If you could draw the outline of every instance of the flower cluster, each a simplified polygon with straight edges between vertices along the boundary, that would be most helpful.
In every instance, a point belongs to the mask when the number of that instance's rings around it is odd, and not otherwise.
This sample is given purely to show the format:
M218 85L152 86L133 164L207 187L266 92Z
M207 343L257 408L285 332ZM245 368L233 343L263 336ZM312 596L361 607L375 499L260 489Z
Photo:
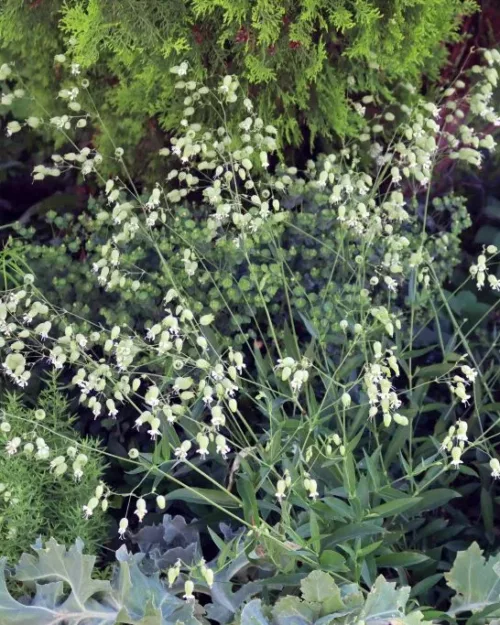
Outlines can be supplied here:
M480 165L480 148L490 148L492 143L465 124L461 101L467 98L472 111L491 119L474 92L458 101L456 92L445 91L440 107L417 99L413 107L402 106L397 135L383 146L382 135L397 116L388 110L365 125L359 141L346 144L340 152L308 163L303 173L294 167L270 167L270 157L276 149L276 130L257 115L250 100L244 99L245 118L229 125L224 111L241 97L237 79L228 75L213 89L189 79L187 62L172 69L179 78L176 87L184 96L184 114L179 132L159 154L176 158L165 179L143 193L117 176L101 180L104 192L95 220L108 232L94 250L92 269L98 289L130 297L160 273L168 278L168 287L159 291L158 306L152 306L145 323L89 323L86 328L66 311L49 304L29 275L22 286L6 291L0 299L0 348L4 372L20 387L27 385L34 367L41 363L57 372L67 367L80 401L97 418L119 419L124 406L135 411L135 429L146 431L154 446L158 443L175 470L226 458L235 448L237 459L230 478L247 449L243 428L250 428L238 402L246 368L244 355L215 331L217 320L202 298L191 297L187 284L204 288L213 269L203 256L207 247L239 251L246 274L238 283L241 294L254 287L262 303L258 312L246 305L245 316L257 325L262 310L275 342L268 355L280 384L252 380L244 392L253 401L253 385L260 388L255 401L266 398L273 409L305 420L310 435L290 446L301 464L297 479L310 499L319 497L314 462L347 463L350 453L347 435L352 397L367 396L370 421L381 414L383 426L410 424L392 381L401 374L395 347L384 348L382 341L398 342L403 318L402 285L408 281L428 290L434 253L446 259L447 240L442 232L433 235L427 225L427 209L416 201L416 193L428 184L435 164L445 156ZM302 345L281 347L284 331L273 332L273 319L284 310L271 299L282 288L289 307L294 296L309 296L304 284L297 284L301 271L289 271L288 260L293 257L290 233L296 213L286 206L321 206L332 219L325 229L334 233L325 242L336 259L323 286L309 295L336 319L303 358L286 355L300 353ZM85 472L86 456L73 448L54 454L41 435L27 442L17 435L5 439L5 454L34 453L59 478L71 472L78 481ZM104 157L94 149L74 147L74 151L52 156L50 165L38 165L33 172L37 181L75 168L84 176L99 177ZM163 237L179 219L179 208L194 197L203 198L200 214L204 229L195 244L181 235L170 248L163 247ZM58 94L70 111L47 122L63 134L86 125L89 118L78 101L87 82L67 84ZM451 455L453 467L460 465L468 426L461 421L442 444ZM159 510L165 507L165 497L154 492L137 494L134 490L126 496L134 498L133 515L141 523L151 509L153 494ZM466 389L477 373L465 364L449 382L453 394L465 403L470 398ZM107 508L111 490L101 483L82 508L85 518ZM221 110L221 126L210 130L193 120L197 107L210 105ZM281 467L274 495L282 504L292 489L292 469ZM269 273L261 275L249 252L257 239L268 244L262 256ZM495 290L494 279L487 272L485 254L471 270L480 289L487 279ZM139 249L145 241L156 260L144 268L129 249ZM352 351L362 359L346 379L331 370L351 359ZM268 303L261 295L268 279L291 275L272 289ZM318 433L330 409L339 417L335 428ZM490 70L478 89L483 95L496 78ZM126 535L130 519L124 515L118 527L121 539ZM320 335L304 315L302 320L315 340ZM129 460L141 462L141 453L135 447L129 450ZM305 245L301 258L314 258L312 245ZM123 150L116 148L113 158L123 167ZM322 402L315 419L309 414L316 401ZM32 128L44 122L40 117L25 121ZM277 385L280 401L270 399ZM187 585L185 596L190 599L194 590ZM72 76L79 76L80 68L71 67ZM313 267L309 276L316 279L318 267ZM315 350L323 351L317 367ZM318 437L319 445L311 443L310 434ZM461 119L457 133L449 129ZM283 246L278 240L281 235L289 237ZM257 445L252 453L267 454ZM7 435L9 423L4 422L2 432ZM254 336L266 332L253 327ZM484 253L495 254L490 245Z
M373 350L374 362L365 364L365 370L363 378L365 388L370 405L369 416L373 419L381 410L384 424L387 428L393 420L400 425L408 425L408 418L396 412L401 405L401 401L393 388L391 379L393 375L399 376L400 372L396 357L394 353L394 348L383 351L381 343L377 341L373 343Z
M457 374L454 375L450 382L450 389L453 395L455 395L462 403L467 404L470 396L467 392L467 386L475 381L478 374L476 370L467 365L463 365L459 368L461 375Z
M280 379L284 382L288 381L293 393L296 394L300 393L304 384L309 380L309 370L311 366L311 362L306 358L302 358L300 362L291 357L285 357L284 359L279 359L275 369L278 373Z
M496 277L493 273L489 273L488 268L488 264L498 251L496 246L492 245L488 245L478 257L476 263L471 265L469 270L471 276L474 280L478 289L480 291L487 281L493 291L500 291L500 279Z
M456 425L450 426L448 432L441 445L440 450L443 451L447 451L451 456L451 465L453 468L457 468L463 463L462 456L465 449L465 445L468 440L467 432L468 428L467 422L459 420Z

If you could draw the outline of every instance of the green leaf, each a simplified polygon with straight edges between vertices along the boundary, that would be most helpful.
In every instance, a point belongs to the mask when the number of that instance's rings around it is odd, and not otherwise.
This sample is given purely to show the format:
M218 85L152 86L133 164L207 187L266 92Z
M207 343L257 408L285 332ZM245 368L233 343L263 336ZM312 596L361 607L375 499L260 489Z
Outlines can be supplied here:
M405 497L395 500L389 501L371 509L370 515L374 514L381 517L394 516L412 508L422 501L422 497Z
M500 402L495 402L493 403L485 404L483 405L481 410L485 412L499 413L500 409Z
M417 358L422 356L434 350L438 345L434 344L423 348L410 350L402 352L401 356L404 360L408 360L412 358Z
M245 520L250 523L255 523L260 516L256 495L256 490L247 474L241 474L237 480L237 489L243 505Z
M488 561L484 558L483 553L478 544L474 542L467 550L458 553L452 568L445 576L448 586L456 591L456 596L452 598L450 614L454 615L463 612L477 612L500 600L500 555L490 557Z
M243 609L241 615L241 625L269 625L269 622L263 613L260 599L252 599Z
M450 373L456 366L456 362L443 362L445 363L440 363L417 368L415 375L423 379L428 380L441 377Z
M216 504L219 506L229 508L241 508L241 502L235 497L221 490L202 488L180 488L182 489L177 489L164 496L167 501L180 500L189 503L208 505Z
M365 605L360 614L360 620L368 621L383 621L396 618L404 618L405 608L410 592L410 587L404 587L396 590L396 584L392 582L387 582L383 576L379 576L376 580L366 600Z
M335 551L331 550L326 550L321 553L319 560L321 567L329 571L341 571L345 569L345 558L341 555Z
M9 593L5 580L5 559L0 560L0 622L4 625L48 625L64 621L71 625L78 623L86 619L97 625L115 621L117 614L116 608L101 604L93 598L98 593L110 596L112 587L108 581L92 580L91 575L96 557L82 554L83 544L80 540L68 550L51 539L44 550L40 545L35 546L36 556L24 554L16 568L15 580L32 585L35 591L31 602L26 604L17 602ZM70 591L68 595L65 591L65 584Z
M498 612L500 609L500 602L496 602L489 605L478 612L473 613L467 620L466 625L474 625L477 623L484 623L485 621L491 625L500 625L500 619L494 619L492 620L485 618L491 615Z
M483 487L481 490L480 504L481 502L481 513L484 525L486 530L490 537L494 536L493 535L494 529L494 519L493 504L492 497L490 492Z
M307 331L311 336L312 337L317 339L320 336L317 330L312 322L308 319L300 312L299 311L299 315L302 320Z
M340 527L331 534L326 544L331 545L337 544L344 541L379 534L387 532L382 526L366 522L362 522L360 523L354 523Z
M414 515L439 508L444 506L453 498L461 497L460 493L451 489L439 488L427 492L420 495L421 500L413 510Z
M340 590L337 585L329 574L322 571L314 571L301 581L301 590L304 600L309 603L317 603L322 605L322 615L339 611L345 608L344 603L341 598Z
M420 581L413 586L412 587L410 595L411 598L416 597L426 592L435 586L443 577L443 573L437 573L426 578Z
M354 519L355 517L354 511L352 509L348 504L341 499L336 497L325 497L322 502L328 506L336 515L336 518L343 520L346 519ZM327 513L325 511L325 516Z
M303 625L311 625L316 619L316 613L312 608L295 596L287 596L278 600L272 611L273 616L273 620L276 625Z
M389 554L384 554L376 558L377 567L391 567L395 568L402 567L410 568L430 559L429 557L422 553L407 551Z
M91 625L112 625L116 623L126 623L130 625L174 625L178 622L188 625L200 625L194 617L194 607L169 592L157 575L147 576L143 574L138 565L142 556L129 554L124 547L117 552L118 570L111 582L92 579L95 556L82 555L83 543L78 540L69 550L50 539L44 548L38 543L34 548L36 555L22 554L13 579L20 584L24 584L28 592L23 599L23 603L16 601L10 594L5 583L5 560L0 560L0 621L2 625L79 625L85 623Z
M316 515L312 509L310 509L309 514L309 520L310 534L311 538L310 543L315 553L318 554L320 549L320 532L319 527L318 520Z
M364 558L371 554L375 551L383 544L383 540L379 540L381 541L376 541L369 544L361 549L356 551L356 555L358 560L360 561Z
M117 618L118 623L122 622L134 625L176 625L179 621L185 625L200 625L194 615L194 604L184 601L168 591L160 578L158 574L146 576L139 567L142 558L142 554L130 554L123 545L116 553L119 567L113 579L115 595L124 606Z

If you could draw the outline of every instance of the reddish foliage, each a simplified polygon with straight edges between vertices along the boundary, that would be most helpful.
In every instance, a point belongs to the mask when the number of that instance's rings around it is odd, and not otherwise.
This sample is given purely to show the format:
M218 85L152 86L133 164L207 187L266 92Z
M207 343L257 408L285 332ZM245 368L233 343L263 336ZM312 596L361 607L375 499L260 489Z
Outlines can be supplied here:
M200 28L197 24L192 27L192 33L196 43L200 45L204 42L204 37Z
M290 41L289 44L289 48L292 49L296 49L300 48L302 44L300 42L296 41Z
M454 81L459 73L470 68L475 64L484 64L477 48L490 48L498 46L500 42L500 3L496 0L482 0L480 12L466 18L463 22L461 33L466 35L463 40L449 46L449 60L440 77L440 85L445 87ZM433 178L438 181L438 190L444 191L444 187L448 185L453 172L458 162L450 159L443 159L437 166L435 170L439 175ZM446 130L455 135L459 125L457 121L445 123L445 117L450 112L443 107L437 122L442 127L446 124ZM451 97L457 102L457 108L467 115L469 108L467 103L462 99L467 90L467 87ZM484 134L492 134L496 128L491 125L483 129ZM467 78L461 77L467 84Z
M158 128L158 120L154 117L150 117L147 122L147 126L150 131L156 131Z
M238 31L235 37L235 42L238 43L245 43L249 41L250 35L249 31L243 25Z

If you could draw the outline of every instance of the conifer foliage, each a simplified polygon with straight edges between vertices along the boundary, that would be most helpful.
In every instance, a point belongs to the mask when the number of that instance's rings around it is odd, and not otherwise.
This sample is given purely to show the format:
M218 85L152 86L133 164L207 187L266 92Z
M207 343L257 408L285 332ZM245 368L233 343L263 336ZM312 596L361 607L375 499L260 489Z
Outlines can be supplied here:
M284 0L80 0L40 0L32 1L4 0L0 13L0 53L10 60L17 58L37 81L42 101L53 73L54 55L65 49L83 69L93 68L100 80L99 106L101 111L116 120L127 116L127 121L109 131L123 145L135 145L147 134L146 118L156 117L163 129L176 129L182 114L182 102L176 102L174 88L177 77L168 71L174 64L187 60L197 79L214 79L228 73L237 74L262 117L273 122L278 129L282 143L300 143L306 133L312 142L320 130L324 138L355 133L357 116L349 109L349 98L367 92L391 97L389 87L396 81L416 83L423 72L433 75L445 57L444 43L457 40L461 18L477 9L476 0ZM34 60L33 49L41 50Z

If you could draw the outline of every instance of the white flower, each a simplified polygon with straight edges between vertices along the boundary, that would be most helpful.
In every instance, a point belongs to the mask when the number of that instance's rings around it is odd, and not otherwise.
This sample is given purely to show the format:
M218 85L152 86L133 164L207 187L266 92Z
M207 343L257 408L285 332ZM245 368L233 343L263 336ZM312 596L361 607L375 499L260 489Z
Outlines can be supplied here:
M316 480L315 480L308 477L306 478L305 478L303 483L305 488L308 492L309 493L309 497L313 499L314 500L318 497L317 484Z
M217 405L212 408L211 413L212 418L211 419L211 423L214 428L217 429L224 426L226 422L225 416L220 405Z
M493 479L497 479L500 478L500 463L498 459L496 458L492 458L489 464L492 471L491 475Z
M395 293L397 292L397 281L392 278L393 277L385 276L384 281L389 290Z
M275 493L276 498L280 501L286 496L286 484L285 480L281 479L277 481L276 490L276 495Z
M138 518L141 523L143 519L147 513L147 509L146 502L143 498L139 498L137 501L136 505L136 509L134 513Z
M464 374L468 381L473 383L475 380L478 374L477 370L476 370L472 368L467 365L463 365L461 368L462 373Z
M180 447L176 448L174 453L175 457L179 458L179 460L185 460L187 457L188 453L191 448L191 442L186 440L182 443Z
M209 439L207 435L199 433L196 438L197 441L199 446L197 453L201 455L204 458L208 455L209 451L208 452Z
M458 381L456 386L455 387L451 387L452 392L460 399L462 403L467 404L469 399L470 399L470 395L466 393L466 389L464 383L459 381Z
M195 598L193 594L194 588L194 584L191 580L187 580L185 583L184 587L185 593L183 596L184 599L189 600L194 600L194 597Z
M451 453L452 459L451 464L454 468L458 468L460 464L464 463L461 459L462 451L460 447L453 447L451 451Z
M21 130L21 125L16 121L12 121L7 124L7 128L6 133L8 137L9 137L18 132Z
M6 449L7 454L11 456L17 453L19 447L21 443L21 438L19 437L14 437L12 440L8 441L5 447Z
M92 497L87 504L83 506L84 517L87 519L91 517L93 513L93 512L98 505L99 505L99 501L97 497Z
M86 505L83 506L84 517L85 519L89 519L92 515L93 514L93 510Z
M148 432L153 440L156 440L156 437L161 435L159 428L161 422L159 418L155 417L151 420L151 428Z
M128 521L126 518L122 518L119 523L119 526L118 533L121 539L123 540L128 527Z
M457 424L457 432L456 437L458 441L464 441L464 442L468 440L467 434L467 430L468 426L467 422L459 420Z
M39 333L41 337L42 341L48 338L48 334L50 330L52 325L50 321L46 321L39 324L35 327L35 332Z
M222 435L218 434L215 439L216 445L216 452L220 454L224 459L229 452L230 454L230 449L226 442L226 438Z

